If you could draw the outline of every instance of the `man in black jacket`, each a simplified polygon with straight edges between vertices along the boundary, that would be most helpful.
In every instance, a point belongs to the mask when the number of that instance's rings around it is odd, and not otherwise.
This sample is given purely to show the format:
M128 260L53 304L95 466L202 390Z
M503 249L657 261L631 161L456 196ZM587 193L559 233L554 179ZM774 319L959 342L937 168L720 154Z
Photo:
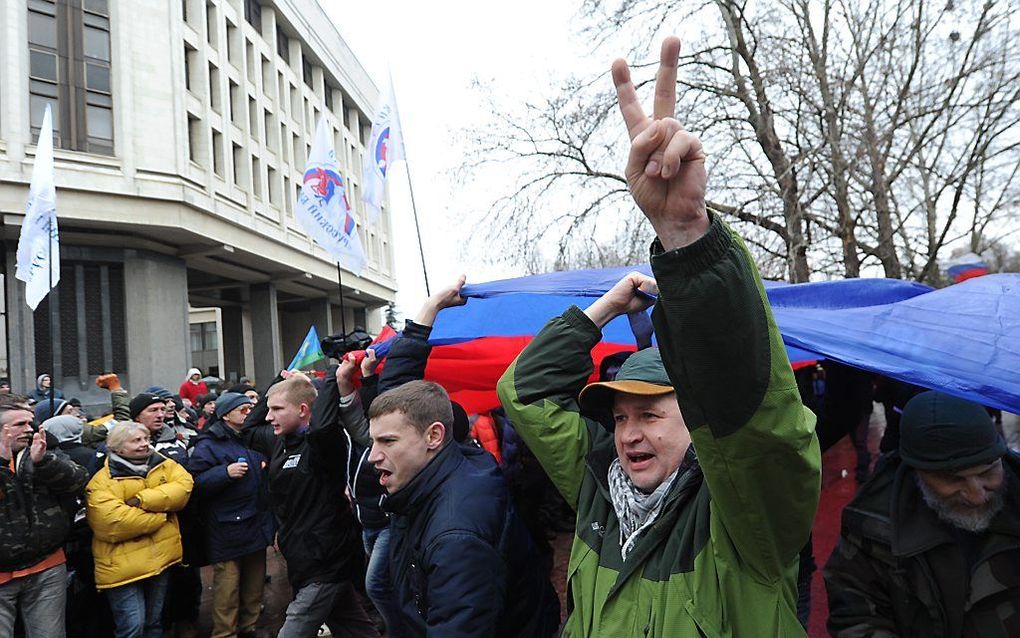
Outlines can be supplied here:
M940 392L926 390L909 400L902 411L899 450L885 457L874 474L843 512L842 535L824 570L830 609L828 627L831 635L841 638L883 637L978 638L1020 636L1020 457L1008 451L984 407Z
M360 605L352 583L359 549L354 520L345 492L348 442L339 422L339 398L335 378L328 378L319 397L306 375L285 371L249 415L241 434L247 445L270 458L270 498L273 511L279 521L278 544L286 560L294 597L287 610L285 623L279 634L279 638L304 638L315 635L324 622L337 637L377 637L378 633Z
M88 479L88 471L65 457L48 450L44 431L32 432L33 415L25 398L7 394L0 403L0 635L7 636L12 632L18 613L33 637L63 637L67 573L63 546L70 532L71 520L61 501L82 491Z
M547 637L556 632L559 619L557 597L548 581L527 532L513 510L500 473L492 457L481 449L458 445L452 438L453 413L448 394L438 384L415 380L378 396L368 412L373 445L369 460L380 471L380 481L390 494L383 507L391 513L390 573L401 614L399 636L484 637Z

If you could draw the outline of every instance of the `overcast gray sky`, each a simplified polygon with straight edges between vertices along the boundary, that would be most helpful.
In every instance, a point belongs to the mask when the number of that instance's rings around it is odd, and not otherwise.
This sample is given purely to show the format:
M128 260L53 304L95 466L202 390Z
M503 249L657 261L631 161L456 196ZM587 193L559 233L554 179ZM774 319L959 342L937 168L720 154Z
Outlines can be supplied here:
M319 0L343 37L381 89L388 70L392 73L403 129L433 291L453 281L462 271L474 282L521 274L508 267L481 266L477 261L463 262L460 246L469 241L476 214L499 185L489 184L458 190L450 172L462 161L465 147L463 130L484 121L483 95L471 87L475 79L495 84L502 95L521 100L549 85L549 76L592 68L583 45L578 43L571 25L578 3L566 0L519 0L509 3L455 1L417 2ZM425 296L404 166L400 163L389 177L394 230L399 309L404 316L413 316Z

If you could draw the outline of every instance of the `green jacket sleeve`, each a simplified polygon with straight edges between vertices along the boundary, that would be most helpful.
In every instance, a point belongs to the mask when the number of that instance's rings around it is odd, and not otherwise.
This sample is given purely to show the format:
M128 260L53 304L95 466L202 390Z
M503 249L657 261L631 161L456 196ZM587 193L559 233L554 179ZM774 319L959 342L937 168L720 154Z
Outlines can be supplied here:
M652 318L665 367L677 391L677 397L711 492L713 515L721 525L713 525L713 534L725 534L740 558L760 581L772 582L782 577L808 538L820 492L820 456L813 414L802 405L794 376L759 275L742 240L714 215L708 233L690 246L664 253L657 241L653 246L652 268L661 294Z
M126 390L120 389L111 392L111 403L114 419L118 421L131 421L129 408L130 398Z
M585 468L585 459L593 443L592 436L609 436L602 428L580 414L576 398L594 370L590 352L601 338L601 333L582 311L575 306L548 322L502 376L497 386L500 401L515 429L540 462L554 484L570 505L576 509Z

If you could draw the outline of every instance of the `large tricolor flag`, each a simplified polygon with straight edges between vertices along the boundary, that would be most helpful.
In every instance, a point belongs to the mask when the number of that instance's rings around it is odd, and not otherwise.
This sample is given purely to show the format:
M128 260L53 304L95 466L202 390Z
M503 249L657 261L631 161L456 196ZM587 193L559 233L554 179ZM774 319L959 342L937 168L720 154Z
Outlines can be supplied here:
M353 214L346 195L346 188L324 118L320 118L309 154L301 191L297 198L295 217L308 234L337 261L356 274L361 274L365 259Z
M369 223L375 223L379 218L385 190L385 180L390 167L397 161L405 159L404 145L392 82L390 81L380 98L380 102L374 119L369 142L365 150L363 161L363 200L367 207Z
M60 263L59 236L55 204L56 198L54 179L53 142L51 108L47 104L40 132L31 179L26 215L22 227L17 251L16 278L26 283L26 302L33 311L60 279Z

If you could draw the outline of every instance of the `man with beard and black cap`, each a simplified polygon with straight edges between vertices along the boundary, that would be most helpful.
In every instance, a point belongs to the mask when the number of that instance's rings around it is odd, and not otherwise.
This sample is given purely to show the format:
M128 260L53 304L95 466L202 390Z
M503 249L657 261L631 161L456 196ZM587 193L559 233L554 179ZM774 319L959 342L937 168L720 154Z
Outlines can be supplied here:
M844 638L863 636L957 636L981 638L1020 635L1020 495L1016 488L1020 459L1008 450L984 407L940 392L926 391L909 400L901 416L899 451L886 458L844 511L842 536L825 570L830 612L828 627L833 636Z

